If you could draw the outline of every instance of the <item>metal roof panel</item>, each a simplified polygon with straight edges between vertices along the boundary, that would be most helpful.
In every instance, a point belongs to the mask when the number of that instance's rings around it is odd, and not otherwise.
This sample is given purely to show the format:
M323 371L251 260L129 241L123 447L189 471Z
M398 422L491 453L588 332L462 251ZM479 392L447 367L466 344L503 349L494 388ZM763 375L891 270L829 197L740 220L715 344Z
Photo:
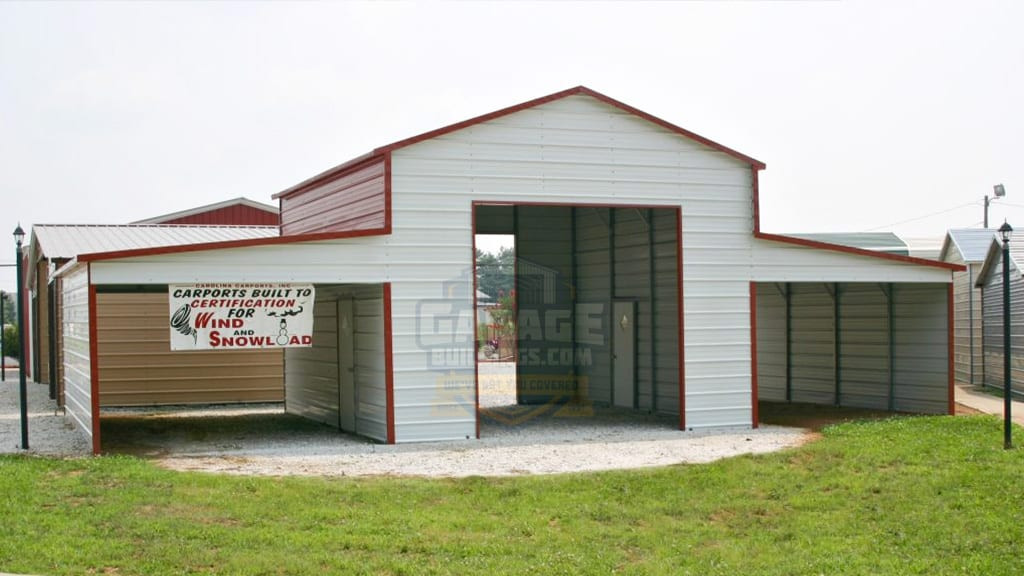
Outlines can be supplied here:
M33 226L32 232L39 243L43 255L48 258L73 258L80 254L86 254L150 248L276 237L280 234L277 226L203 226L181 225L59 225L41 224Z

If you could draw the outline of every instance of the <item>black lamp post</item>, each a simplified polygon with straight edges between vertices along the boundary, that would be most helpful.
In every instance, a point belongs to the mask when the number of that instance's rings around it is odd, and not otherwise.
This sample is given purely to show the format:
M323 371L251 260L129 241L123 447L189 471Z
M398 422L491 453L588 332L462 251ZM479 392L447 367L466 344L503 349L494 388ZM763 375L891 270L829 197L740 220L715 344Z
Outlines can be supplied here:
M2 339L5 328L5 309L4 311L6 297L4 292L0 289L0 337ZM0 381L6 382L6 351L3 351L2 341L0 342Z
M16 243L17 304L18 314L19 349L19 380L21 431L21 449L29 450L28 437L27 396L26 376L25 339L24 304L22 266L22 245L25 235L19 223L13 233Z
M1012 449L1011 420L1011 349L1010 298L1009 245L1011 234L1013 229L1005 220L1003 225L998 229L1002 242L1003 310L1003 341L1004 363L1004 449Z

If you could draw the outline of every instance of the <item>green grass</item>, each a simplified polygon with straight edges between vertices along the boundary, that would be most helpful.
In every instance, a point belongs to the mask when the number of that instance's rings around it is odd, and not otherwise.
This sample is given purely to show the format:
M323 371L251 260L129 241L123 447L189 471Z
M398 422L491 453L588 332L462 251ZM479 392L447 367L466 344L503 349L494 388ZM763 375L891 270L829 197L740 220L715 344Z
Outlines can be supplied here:
M967 417L910 417L826 427L823 439L800 448L769 455L740 457L705 465L688 465L651 470L505 479L466 478L461 480L260 478L169 472L134 457L106 457L66 461L14 456L0 457L0 571L46 574L532 574L1024 574L1024 449L1003 451L1000 421L990 416Z

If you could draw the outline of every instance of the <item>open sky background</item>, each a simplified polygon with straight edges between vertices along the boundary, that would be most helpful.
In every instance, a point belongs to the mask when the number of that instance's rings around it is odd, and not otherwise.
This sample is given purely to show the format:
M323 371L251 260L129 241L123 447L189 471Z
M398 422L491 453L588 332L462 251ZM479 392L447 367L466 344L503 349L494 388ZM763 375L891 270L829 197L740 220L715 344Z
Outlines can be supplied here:
M35 223L122 223L242 196L269 203L271 195L320 171L379 146L447 124L581 84L766 162L761 182L762 230L773 232L892 230L910 236L941 236L948 227L980 226L983 196L998 182L1006 185L1007 197L991 206L991 222L1024 225L1024 2L931 2L724 2L366 3L348 2L0 3L0 232ZM0 289L14 289L14 269L0 268ZM8 235L10 253L0 263L13 263L13 238Z

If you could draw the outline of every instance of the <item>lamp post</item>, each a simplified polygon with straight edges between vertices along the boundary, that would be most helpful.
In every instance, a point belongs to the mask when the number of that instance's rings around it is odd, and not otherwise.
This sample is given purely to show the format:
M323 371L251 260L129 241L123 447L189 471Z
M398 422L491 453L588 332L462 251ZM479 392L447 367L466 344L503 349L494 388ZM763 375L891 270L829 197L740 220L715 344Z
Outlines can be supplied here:
M1009 243L1013 228L1005 221L1003 225L998 229L1002 242L1003 317L1004 384L1004 449L1012 449L1011 422L1011 340L1010 300Z
M21 449L29 450L28 437L27 400L25 345L24 320L24 304L22 266L22 245L25 235L19 223L13 233L16 244L17 303L18 315L19 351L19 380L21 431Z
M1005 188L1003 184L998 184L993 187L994 197L990 198L987 194L984 198L984 228L988 229L988 209L992 201L1005 196Z

